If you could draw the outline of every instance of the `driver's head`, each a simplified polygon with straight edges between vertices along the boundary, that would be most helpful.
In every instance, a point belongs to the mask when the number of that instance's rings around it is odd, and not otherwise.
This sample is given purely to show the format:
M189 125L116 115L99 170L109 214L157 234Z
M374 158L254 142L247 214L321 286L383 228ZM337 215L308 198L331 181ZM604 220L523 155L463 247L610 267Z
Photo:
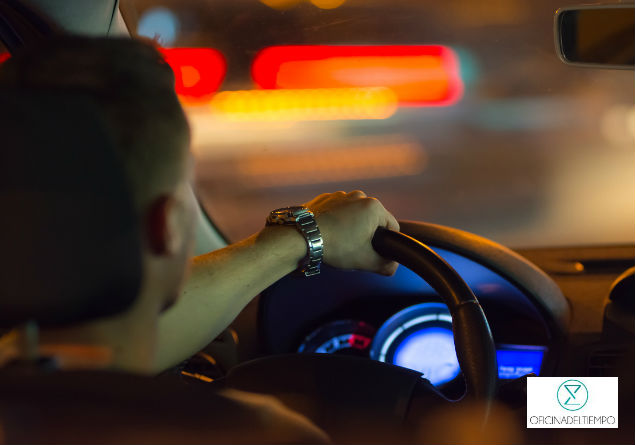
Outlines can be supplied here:
M30 94L53 92L86 98L94 103L101 114L126 177L139 224L143 257L143 279L141 293L155 298L157 306L164 307L173 302L184 276L192 243L195 206L188 184L191 167L189 151L189 130L186 118L174 91L174 77L170 68L151 44L134 40L78 37L60 37L20 52L0 66L0 87Z

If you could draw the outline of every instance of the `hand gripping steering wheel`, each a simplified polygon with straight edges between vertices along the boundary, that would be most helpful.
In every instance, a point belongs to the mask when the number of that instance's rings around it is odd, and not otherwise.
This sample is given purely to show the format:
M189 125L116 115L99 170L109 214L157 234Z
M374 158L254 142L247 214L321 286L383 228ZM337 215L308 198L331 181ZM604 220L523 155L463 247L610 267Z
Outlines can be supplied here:
M396 261L416 273L438 292L451 313L456 353L466 385L465 395L460 400L450 401L424 380L418 372L388 364L350 356L318 354L270 356L244 363L232 369L221 384L233 388L276 396L289 406L306 415L330 434L336 442L345 441L381 442L389 437L363 435L360 428L370 431L375 427L382 431L395 430L404 419L417 421L409 411L413 405L446 405L476 402L479 409L473 414L485 421L497 382L496 352L489 326L478 300L458 273L431 249L415 239L401 233L378 228L372 241L374 249L383 257ZM431 412L436 406L429 406Z

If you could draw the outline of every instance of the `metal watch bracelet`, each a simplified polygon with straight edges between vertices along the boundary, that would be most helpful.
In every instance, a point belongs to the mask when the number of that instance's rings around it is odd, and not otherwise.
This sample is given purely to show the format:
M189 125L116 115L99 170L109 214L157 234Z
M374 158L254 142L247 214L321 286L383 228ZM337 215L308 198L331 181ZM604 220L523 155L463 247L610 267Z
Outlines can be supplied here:
M305 239L307 246L307 254L299 264L298 269L307 277L319 274L323 255L323 240L313 213L311 210L303 206L293 206L274 210L270 213L267 219L267 225L294 225Z
M302 266L301 270L306 277L316 275L320 273L320 266L323 256L323 240L313 213L308 209L301 213L296 216L296 224L298 229L306 239L308 251Z

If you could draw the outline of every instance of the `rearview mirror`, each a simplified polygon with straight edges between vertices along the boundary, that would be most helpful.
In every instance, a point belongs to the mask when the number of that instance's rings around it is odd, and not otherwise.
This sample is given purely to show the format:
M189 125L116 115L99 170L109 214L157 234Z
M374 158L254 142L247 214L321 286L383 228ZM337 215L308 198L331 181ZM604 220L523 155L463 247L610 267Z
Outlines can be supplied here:
M635 8L633 4L627 5L618 5L582 6L560 8L555 14L555 40L557 53L563 62L576 65L626 69L633 69L635 64Z

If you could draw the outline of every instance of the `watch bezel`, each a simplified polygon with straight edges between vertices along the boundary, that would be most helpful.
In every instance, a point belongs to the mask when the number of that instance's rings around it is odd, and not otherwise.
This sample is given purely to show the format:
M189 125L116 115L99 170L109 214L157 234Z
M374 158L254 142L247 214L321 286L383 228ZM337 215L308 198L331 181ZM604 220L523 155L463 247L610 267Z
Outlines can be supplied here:
M269 216L267 218L267 224L272 225L278 224L285 225L295 225L298 217L309 213L313 216L313 212L308 208L304 206L290 206L276 209L270 212Z

